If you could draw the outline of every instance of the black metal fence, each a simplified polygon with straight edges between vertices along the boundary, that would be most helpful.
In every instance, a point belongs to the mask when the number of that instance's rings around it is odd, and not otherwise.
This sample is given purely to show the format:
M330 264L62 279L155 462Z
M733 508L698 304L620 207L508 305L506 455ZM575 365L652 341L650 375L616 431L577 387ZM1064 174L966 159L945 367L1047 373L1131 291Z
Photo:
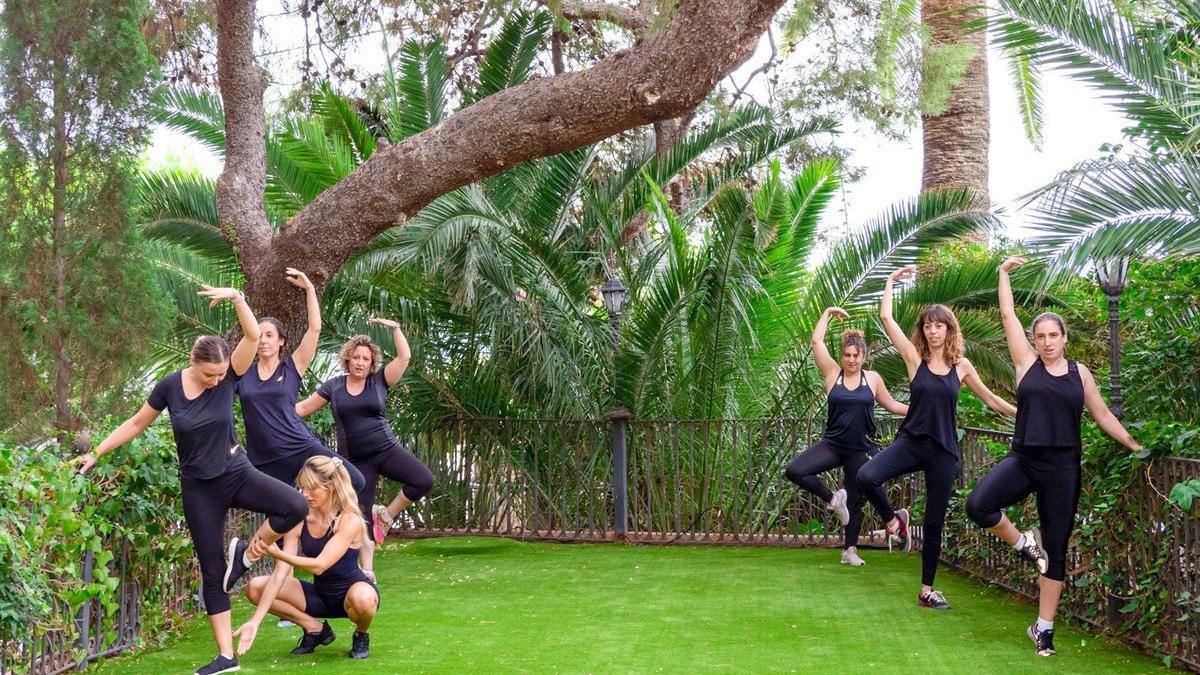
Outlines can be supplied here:
M434 470L435 491L398 518L393 532L399 536L490 535L522 539L595 542L619 540L651 544L715 544L789 546L839 546L842 528L823 503L783 479L785 464L820 432L810 420L627 421L625 473L614 476L614 420L457 420L413 440L411 449ZM1200 461L1168 457L1153 463L1126 496L1125 517L1133 518L1139 541L1105 541L1099 545L1113 548L1105 558L1121 564L1098 564L1095 552L1072 543L1063 612L1103 628L1119 625L1124 638L1200 671L1200 522L1166 503L1164 492L1177 482L1200 476ZM66 629L44 630L32 625L27 636L0 642L0 672L62 673L94 659L130 648L139 636L142 587L127 572L125 550L111 564L119 580L120 606L111 621L94 601L73 614L64 607ZM1005 545L965 521L960 503L952 503L943 555L945 563L1030 598L1037 597L1036 580ZM969 428L963 438L964 465L956 501L992 465L1009 440L1007 434ZM198 608L195 565L173 574L174 588L163 590L164 611L185 614ZM1137 605L1136 588L1147 570L1156 570L1159 595L1170 599L1164 616L1145 622L1149 604ZM921 479L912 475L889 486L895 504L914 504L919 522ZM868 507L860 545L886 546L878 517ZM230 519L229 531L249 535L262 519L240 512ZM1021 523L1035 522L1032 503L1013 515ZM1071 591L1099 584L1114 591L1110 595ZM1094 530L1093 514L1083 513L1079 530ZM1114 615L1098 597L1110 597L1123 611ZM379 498L386 501L399 487L382 485ZM836 471L826 477L832 487L842 479ZM893 425L886 420L881 427L887 435ZM626 507L615 497L623 490ZM919 548L920 527L913 530Z

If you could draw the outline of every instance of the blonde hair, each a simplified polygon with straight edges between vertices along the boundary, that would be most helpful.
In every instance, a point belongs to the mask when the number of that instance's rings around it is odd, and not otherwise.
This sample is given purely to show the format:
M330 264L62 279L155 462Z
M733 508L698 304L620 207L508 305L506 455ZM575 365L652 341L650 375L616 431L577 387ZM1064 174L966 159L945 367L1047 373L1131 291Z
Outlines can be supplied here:
M364 345L370 349L372 360L370 372L374 372L378 366L382 361L382 353L380 347L372 341L369 336L360 334L352 337L344 344L339 353L339 357L344 371L349 372L349 365L350 357L357 348Z
M960 327L954 314L949 308L941 304L934 304L923 310L914 327L912 335L912 341L922 360L928 362L931 357L931 351L923 330L925 324L933 322L941 322L947 326L947 333L944 345L944 356L949 364L954 365L963 357L965 350L964 343Z
M358 502L358 497L352 486L351 480L342 458L319 455L308 458L302 467L296 478L296 485L303 490L311 490L319 486L329 488L334 511L352 519L348 522L359 522L360 530L354 541L354 546L361 546L367 536L366 523Z

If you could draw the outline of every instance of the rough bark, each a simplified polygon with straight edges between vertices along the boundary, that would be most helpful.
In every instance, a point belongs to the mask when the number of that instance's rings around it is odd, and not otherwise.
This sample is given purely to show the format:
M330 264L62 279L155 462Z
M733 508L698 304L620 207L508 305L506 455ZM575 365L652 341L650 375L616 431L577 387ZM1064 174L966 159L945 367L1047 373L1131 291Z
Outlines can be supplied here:
M532 159L554 155L590 144L624 130L685 114L699 104L721 78L748 58L783 0L732 2L721 0L680 0L670 23L659 33L586 69L536 80L500 92L454 114L435 127L380 150L339 183L327 190L278 231L272 234L261 205L265 178L262 96L265 81L251 54L254 3L249 0L221 0L218 4L218 63L220 88L226 112L227 165L216 185L221 222L234 237L247 279L248 294L258 312L274 314L290 326L304 315L304 298L283 282L283 269L290 264L305 270L320 291L342 264L386 229L401 223L440 195Z
M952 89L945 112L937 117L923 117L923 140L924 156L922 191L941 188L968 188L978 204L985 207L989 202L988 183L988 152L990 143L986 31L963 32L963 24L984 16L985 8L975 0L924 0L922 7L922 20L931 30L933 42L943 44L969 44L976 48L976 53L968 65L961 82Z
M635 8L630 8L610 3L566 0L562 0L558 5L558 12L567 19L589 21L605 21L625 28L639 35L649 26L649 18L646 13ZM543 4L550 6L549 1L543 0Z

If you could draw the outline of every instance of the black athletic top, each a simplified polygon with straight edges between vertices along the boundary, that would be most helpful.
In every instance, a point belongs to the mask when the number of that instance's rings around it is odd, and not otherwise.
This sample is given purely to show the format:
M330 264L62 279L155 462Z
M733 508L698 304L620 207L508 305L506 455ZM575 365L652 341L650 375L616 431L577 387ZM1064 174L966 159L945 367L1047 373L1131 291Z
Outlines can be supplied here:
M160 380L151 391L147 403L158 412L168 409L178 456L180 475L197 479L211 479L224 473L230 458L236 451L237 443L233 410L233 400L238 377L230 367L224 378L216 386L204 390L196 399L188 400L184 395L182 383L182 371L173 372Z
M1063 376L1054 376L1048 372L1042 360L1038 358L1025 374L1017 388L1017 410L1013 440L1014 446L1033 447L1053 447L1081 449L1081 420L1084 403L1083 386L1077 363L1069 359L1067 371Z
M242 377L237 386L237 391L242 403L242 411L245 424L247 453L252 463L257 466L290 456L307 449L319 441L302 422L295 409L302 378L290 356L282 361L266 379L260 379L256 361Z
M874 396L868 383L866 373L860 371L860 382L855 390L849 390L844 384L844 371L840 371L834 385L827 395L828 416L824 439L843 447L873 452L876 448L870 439L876 435L874 413Z
M346 390L347 375L338 376L323 383L315 393L330 402L333 409L338 446L338 452L352 460L367 458L390 450L399 443L393 432L386 415L387 387L384 374L382 370L367 375L361 394L353 395Z
M934 374L923 360L910 384L910 398L908 412L901 424L898 433L906 433L912 436L923 436L931 438L953 455L959 456L959 449L956 426L957 403L960 387L956 365L945 375Z
M341 558L319 575L314 575L313 583L322 593L345 593L356 581L370 581L358 564L359 548L348 548ZM300 552L303 557L317 558L331 539L334 533L339 513L331 522L327 532L320 538L313 537L307 527L307 519L303 521L300 536Z

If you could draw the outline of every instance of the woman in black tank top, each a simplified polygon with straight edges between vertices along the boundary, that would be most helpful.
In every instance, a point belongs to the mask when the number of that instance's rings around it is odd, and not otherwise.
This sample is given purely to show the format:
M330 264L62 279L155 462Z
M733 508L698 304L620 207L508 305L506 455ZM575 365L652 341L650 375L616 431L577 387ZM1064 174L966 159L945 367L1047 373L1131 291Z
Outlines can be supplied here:
M785 474L789 480L822 499L828 509L837 515L844 529L842 564L857 566L865 564L857 552L857 540L861 527L864 496L857 483L857 471L875 450L874 440L875 432L874 407L876 402L893 414L904 415L908 407L893 398L878 373L862 369L867 346L861 331L847 330L841 336L840 365L830 354L825 343L826 330L832 316L847 320L850 316L842 308L831 307L826 309L814 328L812 346L815 364L822 376L827 394L828 420L822 439L794 458L786 468ZM833 492L818 476L839 466L843 469L843 488Z
M239 655L252 646L262 620L268 612L298 624L304 632L292 654L311 654L316 647L331 644L336 637L326 618L350 618L356 628L348 656L358 659L367 658L369 651L369 629L379 606L379 591L358 566L358 554L366 539L366 528L345 462L340 458L317 455L308 459L297 476L296 483L310 506L309 516L285 535L282 550L274 546L253 546L255 553L274 557L277 561L272 575L252 578L245 588L246 596L258 606L251 618L237 630ZM298 580L292 575L292 567L314 574L313 582Z
M863 489L880 488L887 480L919 471L924 474L926 487L922 553L922 587L918 595L918 605L934 609L950 609L942 593L933 589L946 511L955 480L959 474L959 452L956 423L957 401L960 387L963 383L990 408L1008 416L1015 416L1016 408L989 390L963 352L963 338L953 311L943 305L931 305L923 310L914 328L910 341L892 316L892 288L895 281L913 277L916 268L907 267L893 272L886 281L879 314L890 340L905 363L910 380L909 409L893 442L860 470L858 478ZM884 492L867 491L868 496L887 524L887 533L899 535L904 550L911 550L907 510L893 511Z
M1081 364L1066 358L1067 330L1061 316L1047 312L1034 319L1030 332L1033 338L1032 347L1015 312L1009 272L1026 261L1021 257L1010 257L999 268L999 304L1010 354L1016 370L1018 410L1010 454L979 481L967 500L967 512L974 521L1016 549L1020 556L1036 564L1039 572L1039 619L1026 630L1038 655L1053 656L1053 622L1064 585L1066 558L1081 486L1081 415L1085 406L1104 431L1133 451L1142 449L1105 405L1091 373ZM1041 529L1032 528L1022 533L1003 514L1004 509L1032 495L1036 495Z

